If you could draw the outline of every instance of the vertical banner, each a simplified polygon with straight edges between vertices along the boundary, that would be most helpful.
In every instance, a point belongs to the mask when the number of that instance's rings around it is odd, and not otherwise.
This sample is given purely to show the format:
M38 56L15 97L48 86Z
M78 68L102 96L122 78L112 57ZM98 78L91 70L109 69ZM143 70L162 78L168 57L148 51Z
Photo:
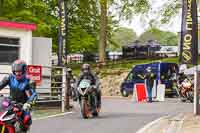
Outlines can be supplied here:
M67 13L66 13L67 11L66 4L65 0L58 0L59 11L60 23L59 31L58 42L59 43L58 48L58 65L62 65L64 60L65 60L67 55L66 43L66 39L67 23Z
M197 32L198 28L197 21L197 5L196 0L183 0L182 7L182 18L181 33L180 50L180 63L185 64L190 64L197 65L198 61L198 37Z
M200 0L197 0L197 14L198 20L197 18L198 26L198 32L196 33L198 33L197 37L198 35L198 47L200 47Z
M63 49L62 40L61 31L59 27L58 40L58 54L57 52L58 56L58 66L62 66L62 53L63 55L62 50Z

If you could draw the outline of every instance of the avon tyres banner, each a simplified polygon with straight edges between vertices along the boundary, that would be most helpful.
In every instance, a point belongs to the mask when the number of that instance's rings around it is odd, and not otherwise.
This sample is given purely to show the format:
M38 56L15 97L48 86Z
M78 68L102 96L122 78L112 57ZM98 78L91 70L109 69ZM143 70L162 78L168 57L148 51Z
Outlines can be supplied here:
M66 52L66 32L67 20L66 13L67 15L66 11L67 11L66 9L65 0L58 0L59 10L60 24L59 31L58 44L59 42L58 51L58 63L61 64L62 64L61 61L62 63L62 58L64 55L65 57L67 53Z
M198 48L197 24L197 7L196 0L183 0L182 13L182 17L181 34L180 51L180 62L183 64L197 64L198 54Z

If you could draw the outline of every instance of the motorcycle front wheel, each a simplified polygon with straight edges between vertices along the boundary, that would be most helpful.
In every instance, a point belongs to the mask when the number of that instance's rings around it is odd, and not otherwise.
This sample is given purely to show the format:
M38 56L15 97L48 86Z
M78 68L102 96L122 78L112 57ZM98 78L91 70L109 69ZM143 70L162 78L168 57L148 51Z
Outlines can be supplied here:
M80 104L81 109L81 113L83 118L86 119L89 117L89 108L87 102L88 101L84 98L82 98L80 103L81 105Z

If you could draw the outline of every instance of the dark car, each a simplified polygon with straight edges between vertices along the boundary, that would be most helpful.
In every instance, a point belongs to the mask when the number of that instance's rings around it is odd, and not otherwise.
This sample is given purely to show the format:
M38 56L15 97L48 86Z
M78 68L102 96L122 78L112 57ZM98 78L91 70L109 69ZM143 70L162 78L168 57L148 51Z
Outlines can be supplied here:
M137 65L131 69L131 70L121 85L121 92L122 96L126 97L131 94L133 94L133 91L135 83L145 83L144 76L146 73L146 69L147 67L151 67L152 68L152 72L156 75L156 81L166 85L166 95L167 95L171 96L176 94L176 90L174 90L172 86L173 86L174 79L172 80L171 81L172 71L174 71L174 73L178 73L178 65L175 63L158 62L154 62L156 63L153 63ZM172 69L175 68L175 70Z

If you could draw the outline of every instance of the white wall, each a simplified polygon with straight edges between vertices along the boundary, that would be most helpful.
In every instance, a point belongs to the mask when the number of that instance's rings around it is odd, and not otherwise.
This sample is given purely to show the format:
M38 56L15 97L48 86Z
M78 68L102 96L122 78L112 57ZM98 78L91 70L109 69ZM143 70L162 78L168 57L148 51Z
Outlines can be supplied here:
M42 65L42 82L40 86L38 86L36 90L37 92L50 93L51 91L50 87L51 87L51 67L52 45L52 40L51 38L37 37L33 37L32 41L32 64L37 65Z
M51 59L52 43L52 39L50 38L44 38L38 37L32 38L32 31L18 29L14 29L0 28L0 36L2 37L19 38L20 42L19 59L25 60L27 64L33 64L38 65L47 66L51 67ZM38 87L43 88L45 88L43 89L37 89L37 91L44 92L49 92L51 91L50 86L51 73L51 69L49 68L43 68L42 73L43 77L41 86ZM11 66L9 65L0 65L0 80L6 75L1 73L11 73ZM50 88L49 89L45 89L46 88Z
M20 45L19 58L24 60L28 63L26 64L31 64L32 62L32 33L31 31L15 29L0 28L0 36L3 37L19 38L20 40ZM0 73L11 73L11 66L9 65L0 65ZM0 74L0 81L4 75Z
M27 62L27 64L32 64L32 31L30 31L19 29L14 29L0 28L0 36L2 37L19 38L20 42L20 45L19 58ZM3 77L7 75L5 74L1 74L4 73L11 73L11 66L9 65L0 65L0 79L1 81ZM8 93L9 91L8 89L4 89L0 92L3 93Z
M1 72L0 76L0 80L2 80L4 76L8 75L5 73L11 73L11 66L7 65L0 65L0 74Z
M52 46L52 40L51 38L37 37L33 37L32 40L32 63L35 64L39 64L45 66L51 66Z

